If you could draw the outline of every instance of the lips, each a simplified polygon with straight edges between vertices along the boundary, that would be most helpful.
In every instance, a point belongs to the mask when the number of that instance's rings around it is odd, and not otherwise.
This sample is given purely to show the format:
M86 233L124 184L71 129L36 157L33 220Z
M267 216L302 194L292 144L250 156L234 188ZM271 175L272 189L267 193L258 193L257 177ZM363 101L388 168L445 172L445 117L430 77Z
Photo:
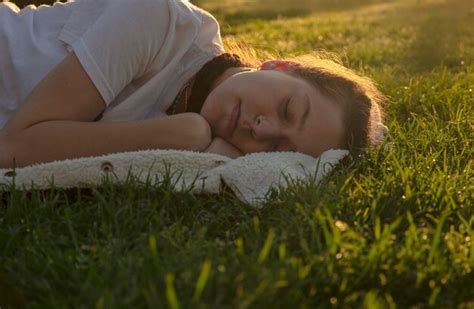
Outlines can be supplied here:
M227 128L227 134L228 138L232 137L236 127L237 127L239 116L240 118L240 103L238 103L233 109L230 116L229 122Z

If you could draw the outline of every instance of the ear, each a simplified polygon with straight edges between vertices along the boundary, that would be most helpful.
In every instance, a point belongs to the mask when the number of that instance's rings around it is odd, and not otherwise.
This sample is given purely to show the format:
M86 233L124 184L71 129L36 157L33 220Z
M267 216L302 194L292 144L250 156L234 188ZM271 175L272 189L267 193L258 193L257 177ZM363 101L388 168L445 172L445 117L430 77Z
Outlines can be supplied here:
M378 122L375 129L373 140L374 144L376 145L382 142L389 130L387 126L380 122Z

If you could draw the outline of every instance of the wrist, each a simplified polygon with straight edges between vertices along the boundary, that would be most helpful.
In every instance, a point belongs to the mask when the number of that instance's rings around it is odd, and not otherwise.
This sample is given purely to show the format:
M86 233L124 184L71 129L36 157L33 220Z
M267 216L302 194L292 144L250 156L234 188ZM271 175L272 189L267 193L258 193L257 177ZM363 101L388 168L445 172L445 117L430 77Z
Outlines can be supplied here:
M181 113L169 117L173 120L172 130L175 135L173 139L176 143L175 147L179 149L195 151L203 151L210 145L212 140L211 135L211 128L207 121L200 115L196 113Z

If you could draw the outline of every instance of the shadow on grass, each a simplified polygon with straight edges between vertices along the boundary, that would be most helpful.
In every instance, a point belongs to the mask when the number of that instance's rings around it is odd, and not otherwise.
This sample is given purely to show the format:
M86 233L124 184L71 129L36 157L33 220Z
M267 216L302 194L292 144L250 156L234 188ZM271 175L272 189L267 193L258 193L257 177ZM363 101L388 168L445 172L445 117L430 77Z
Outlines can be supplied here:
M19 291L11 284L12 280L7 274L0 272L0 308L25 308L26 301Z

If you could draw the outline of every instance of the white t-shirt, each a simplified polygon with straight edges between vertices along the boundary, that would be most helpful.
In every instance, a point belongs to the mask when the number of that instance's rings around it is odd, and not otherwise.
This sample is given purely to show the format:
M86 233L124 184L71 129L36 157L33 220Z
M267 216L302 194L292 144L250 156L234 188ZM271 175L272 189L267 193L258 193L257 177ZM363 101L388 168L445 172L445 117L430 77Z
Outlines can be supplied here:
M40 80L71 51L75 52L80 62L104 99L107 106L100 121L115 121L141 119L163 116L182 86L209 60L224 52L217 21L208 13L185 0L79 0L65 3L56 3L51 6L29 6L21 10L12 3L0 3L0 129L4 126L8 119L24 100Z

